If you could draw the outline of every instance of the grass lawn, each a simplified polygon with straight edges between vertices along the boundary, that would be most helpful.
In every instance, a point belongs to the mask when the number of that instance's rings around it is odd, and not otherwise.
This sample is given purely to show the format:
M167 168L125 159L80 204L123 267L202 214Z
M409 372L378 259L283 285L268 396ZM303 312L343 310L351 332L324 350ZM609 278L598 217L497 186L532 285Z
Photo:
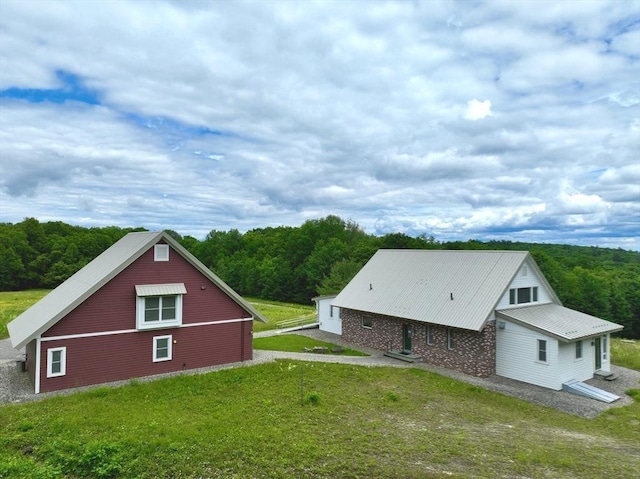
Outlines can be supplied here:
M293 352L304 352L304 348L325 347L330 351L338 346L334 344L295 334L281 334L281 335L259 338L254 338L253 343L254 349ZM359 356L368 356L368 354L352 349L345 349L340 355Z
M640 371L640 340L630 340L618 338L611 338L611 356L613 364L623 367Z
M65 397L53 397L35 403L0 406L0 477L30 478L61 477L138 477L281 478L302 477L325 478L427 478L450 477L498 478L635 478L640 465L640 403L609 410L596 419L583 419L475 387L419 369L374 368L337 364L283 361L199 375L184 375L146 383L134 381L129 385L113 389L104 387Z
M51 290L28 290L15 292L11 291L7 292L0 292L0 339L8 338L7 324L16 317L47 294Z
M263 323L259 321L254 321L254 331L257 332L276 329L279 322L287 320L300 319L300 324L306 324L315 322L316 318L316 310L314 305L304 305L293 303L287 303L251 298L244 298L248 301L261 313L268 319L268 323Z

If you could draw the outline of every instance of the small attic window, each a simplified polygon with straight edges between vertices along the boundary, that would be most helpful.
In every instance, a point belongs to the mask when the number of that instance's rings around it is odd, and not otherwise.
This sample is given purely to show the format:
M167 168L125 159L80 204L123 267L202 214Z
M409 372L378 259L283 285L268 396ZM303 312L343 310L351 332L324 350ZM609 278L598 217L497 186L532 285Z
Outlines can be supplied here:
M154 261L169 261L169 245L165 244L158 244L154 245Z

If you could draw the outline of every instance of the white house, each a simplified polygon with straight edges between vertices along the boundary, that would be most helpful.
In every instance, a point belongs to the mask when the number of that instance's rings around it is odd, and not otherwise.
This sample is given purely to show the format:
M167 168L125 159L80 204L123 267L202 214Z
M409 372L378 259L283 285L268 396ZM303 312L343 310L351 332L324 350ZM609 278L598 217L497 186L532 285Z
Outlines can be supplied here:
M495 374L557 390L571 380L583 381L592 378L596 372L605 373L610 371L610 333L622 330L620 325L564 307L529 253L519 251L379 250L330 304L340 309L342 336L346 341L389 352L482 377Z

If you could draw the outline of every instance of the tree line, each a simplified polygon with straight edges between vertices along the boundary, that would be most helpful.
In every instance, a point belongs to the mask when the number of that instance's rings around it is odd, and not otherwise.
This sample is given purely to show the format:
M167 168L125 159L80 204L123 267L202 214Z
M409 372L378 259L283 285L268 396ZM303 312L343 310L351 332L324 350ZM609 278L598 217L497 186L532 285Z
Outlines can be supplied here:
M503 250L529 250L547 279L565 306L625 325L622 336L640 339L640 253L619 249L498 241L441 242L427 236L411 237L399 232L378 236L365 233L356 223L332 215L321 219L305 221L300 227L287 226L258 228L242 233L235 229L227 231L212 230L203 241L168 230L166 231L240 294L267 299L308 304L313 296L338 293L373 254L380 248ZM32 217L15 224L0 223L0 291L55 287L127 233L144 229L115 227L87 228L56 222L40 222Z

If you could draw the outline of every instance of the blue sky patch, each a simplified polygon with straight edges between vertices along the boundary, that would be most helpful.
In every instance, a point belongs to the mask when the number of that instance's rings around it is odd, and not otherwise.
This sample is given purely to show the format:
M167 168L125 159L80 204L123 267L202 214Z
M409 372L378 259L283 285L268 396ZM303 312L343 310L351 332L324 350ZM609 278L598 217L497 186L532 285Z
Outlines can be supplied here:
M48 102L61 104L67 101L75 101L95 105L100 104L97 90L86 87L83 80L78 75L62 70L57 70L55 74L62 87L54 89L26 89L13 87L0 91L0 98L11 98L25 100L32 103L37 103Z

